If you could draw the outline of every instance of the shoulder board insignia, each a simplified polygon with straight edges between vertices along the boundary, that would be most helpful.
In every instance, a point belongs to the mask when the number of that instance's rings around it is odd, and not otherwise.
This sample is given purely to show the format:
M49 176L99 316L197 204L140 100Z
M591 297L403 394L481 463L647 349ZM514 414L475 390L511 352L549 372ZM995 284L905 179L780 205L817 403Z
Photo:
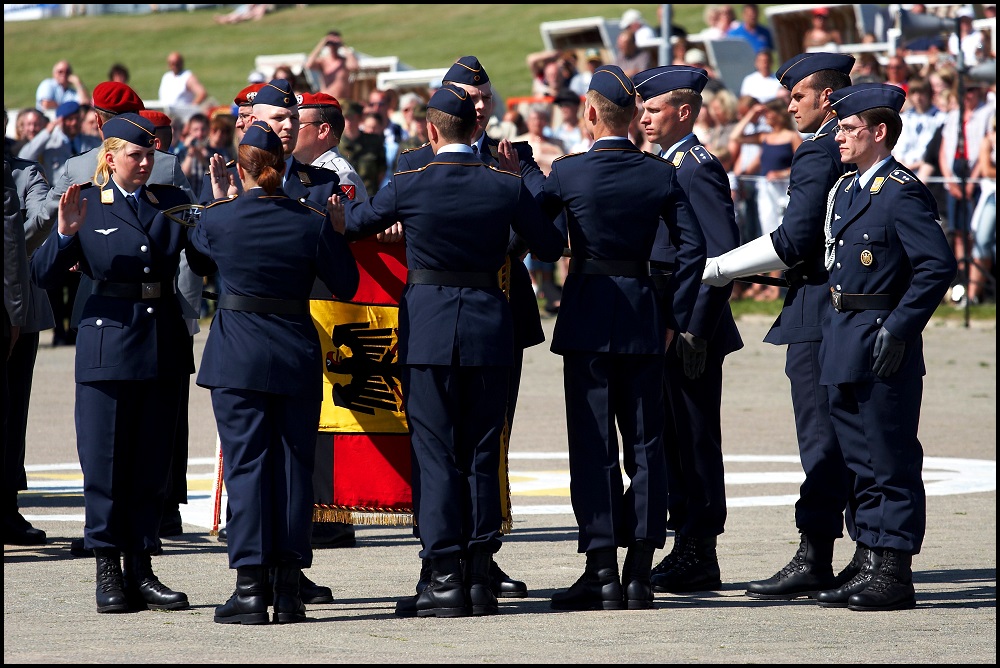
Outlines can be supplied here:
M587 152L578 152L576 153L569 153L558 157L552 160L553 165L556 161L557 162L566 158L583 155Z
M304 198L300 198L298 201L302 206L316 213L321 216L325 216L327 212L325 210L319 209L314 206Z
M520 173L506 170L500 168L492 165L483 165L491 170L496 172L510 175L515 176L521 178Z
M499 156L498 147L490 144L489 149L490 154L493 159L499 159Z
M114 188L109 188L101 191L101 203L106 205L113 204L114 200Z
M147 188L145 193L147 198L149 202L155 205L159 204L159 200L155 196L153 192Z
M430 144L429 142L425 142L425 143L419 146L406 149L401 152L401 154L403 153L407 153L415 151L423 148L429 145Z
M708 150L702 145L695 145L690 151L691 155L697 160L699 164L712 161L712 157Z
M870 191L873 195L874 194L878 193L881 189L886 180L885 177L876 177L873 181Z
M302 184L307 187L311 187L312 183L310 175L304 171L299 171L297 174Z
M902 169L898 169L889 174L889 178L903 184L915 181L915 177L907 171Z

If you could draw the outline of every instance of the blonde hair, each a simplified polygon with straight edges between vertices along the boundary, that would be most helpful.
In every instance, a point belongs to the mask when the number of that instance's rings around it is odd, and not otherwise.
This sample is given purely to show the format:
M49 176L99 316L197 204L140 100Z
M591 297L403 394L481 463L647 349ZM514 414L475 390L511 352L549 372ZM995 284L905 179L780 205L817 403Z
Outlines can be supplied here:
M93 182L97 185L102 188L111 180L112 169L107 160L106 156L108 152L117 154L123 150L129 142L124 139L116 137L108 137L102 144L97 166L94 175Z

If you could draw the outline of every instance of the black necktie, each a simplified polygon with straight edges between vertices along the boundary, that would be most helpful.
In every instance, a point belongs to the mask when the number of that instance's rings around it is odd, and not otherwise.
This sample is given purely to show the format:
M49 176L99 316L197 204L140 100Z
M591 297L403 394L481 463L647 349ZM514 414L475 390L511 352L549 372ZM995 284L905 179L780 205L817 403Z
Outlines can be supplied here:
M137 200L134 194L128 194L125 199L133 211L136 215L138 210L138 205Z
M473 153L476 155L480 154L479 153L479 149L477 144L473 144L472 147Z
M853 204L861 187L860 184L859 179L856 177L850 191L849 204L849 209Z

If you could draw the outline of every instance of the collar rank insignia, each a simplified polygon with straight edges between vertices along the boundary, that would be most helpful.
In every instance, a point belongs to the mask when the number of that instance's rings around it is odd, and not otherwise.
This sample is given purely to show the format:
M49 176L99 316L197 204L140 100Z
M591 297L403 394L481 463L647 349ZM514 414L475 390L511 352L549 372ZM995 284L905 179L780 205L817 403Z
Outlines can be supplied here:
M151 204L157 205L159 204L158 200L152 192L147 189L145 191L146 197Z
M298 176L302 184L307 187L311 187L312 185L311 179L308 173L303 171L299 171Z
M673 157L670 161L675 167L679 167L681 164L685 155L683 151L677 151Z
M101 203L106 205L114 203L114 188L110 188L101 191Z

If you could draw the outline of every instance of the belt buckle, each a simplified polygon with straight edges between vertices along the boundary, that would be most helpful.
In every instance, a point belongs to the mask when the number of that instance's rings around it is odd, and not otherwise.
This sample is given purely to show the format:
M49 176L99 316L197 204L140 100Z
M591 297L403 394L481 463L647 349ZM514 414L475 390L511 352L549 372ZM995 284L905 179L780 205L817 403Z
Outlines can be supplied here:
M831 292L831 298L832 304L834 308L837 312L842 312L842 292L833 290Z
M161 283L156 282L154 283L142 283L141 287L142 289L142 298L147 299L160 298L161 294Z

